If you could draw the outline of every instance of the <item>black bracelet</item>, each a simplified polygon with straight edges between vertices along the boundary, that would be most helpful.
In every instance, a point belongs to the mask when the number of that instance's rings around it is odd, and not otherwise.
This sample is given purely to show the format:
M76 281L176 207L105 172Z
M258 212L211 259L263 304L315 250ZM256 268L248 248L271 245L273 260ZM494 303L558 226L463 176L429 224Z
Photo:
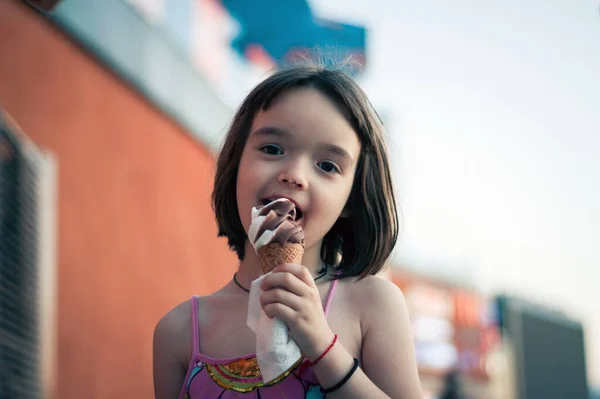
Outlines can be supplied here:
M352 368L351 369L342 380L330 388L326 389L320 388L321 393L326 394L333 392L339 389L340 388L351 378L358 368L359 364L359 360L355 358L354 359L354 363Z

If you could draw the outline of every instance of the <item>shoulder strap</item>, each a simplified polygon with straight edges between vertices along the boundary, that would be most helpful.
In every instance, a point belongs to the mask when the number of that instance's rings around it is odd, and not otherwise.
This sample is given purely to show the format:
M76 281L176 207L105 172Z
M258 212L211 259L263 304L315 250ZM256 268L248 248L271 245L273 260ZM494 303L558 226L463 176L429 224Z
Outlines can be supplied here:
M324 309L325 316L327 316L334 296L337 285L339 280L337 279L336 279L331 282L328 294L326 298Z
M198 296L193 296L190 301L191 301L192 315L193 342L193 350L192 357L198 355L199 351L199 337L198 314Z

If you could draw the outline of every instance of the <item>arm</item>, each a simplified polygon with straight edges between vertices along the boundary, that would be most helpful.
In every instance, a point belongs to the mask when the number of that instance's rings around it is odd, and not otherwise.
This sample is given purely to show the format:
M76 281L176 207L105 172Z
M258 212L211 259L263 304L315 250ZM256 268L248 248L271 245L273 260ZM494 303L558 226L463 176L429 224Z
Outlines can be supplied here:
M358 282L356 304L362 308L363 332L362 365L363 371L359 368L343 387L327 396L333 399L338 398L366 398L421 399L422 395L416 364L412 331L405 300L399 288L389 281L376 277L372 277L367 280ZM346 349L338 342L331 350L314 368L315 373L324 388L328 388L339 382L353 366L353 359Z
M186 306L182 304L164 316L157 324L154 331L153 342L153 374L155 399L173 399L178 398L181 387L185 378L187 365L181 360L186 358L184 354L182 358L182 331L182 322L179 315L182 315L183 311Z
M421 399L422 395L415 360L412 330L404 297L398 287L389 281L378 277L371 277L352 284L353 307L359 310L362 330L362 360L364 371L359 368L341 388L327 395L331 398L362 399L391 398L396 399ZM286 322L294 339L307 359L313 363L330 345L334 336L324 314L319 293L311 274L303 265L283 264L264 278L262 285L264 292L261 296L261 304L267 316L279 318ZM323 388L332 388L348 374L354 363L351 355L340 343L336 343L326 355L312 368Z

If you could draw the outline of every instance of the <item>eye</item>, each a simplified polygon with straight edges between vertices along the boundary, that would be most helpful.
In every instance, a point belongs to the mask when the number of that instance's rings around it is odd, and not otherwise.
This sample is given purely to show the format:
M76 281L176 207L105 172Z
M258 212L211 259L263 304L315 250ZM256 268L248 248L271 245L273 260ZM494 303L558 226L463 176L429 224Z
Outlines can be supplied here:
M261 146L259 150L264 153L270 155L282 155L283 151L279 146L271 144L266 144L268 145Z
M328 173L340 173L340 171L337 165L332 162L328 161L317 162L317 166L325 172Z

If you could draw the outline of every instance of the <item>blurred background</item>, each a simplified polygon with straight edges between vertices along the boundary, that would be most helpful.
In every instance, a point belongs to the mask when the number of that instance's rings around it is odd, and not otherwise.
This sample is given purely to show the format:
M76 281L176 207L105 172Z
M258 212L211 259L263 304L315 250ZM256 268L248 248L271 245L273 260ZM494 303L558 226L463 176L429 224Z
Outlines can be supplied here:
M424 398L441 398L446 375L456 371L465 397L475 399L583 399L600 397L600 157L600 14L597 0L418 1L298 0L90 0L36 1L0 0L0 369L0 398L152 398L152 330L160 316L193 294L206 295L231 279L237 259L218 238L210 201L216 156L232 115L248 91L273 70L301 55L320 53L332 63L350 56L359 64L352 72L385 122L403 219L403 233L386 276L403 288L411 313Z

